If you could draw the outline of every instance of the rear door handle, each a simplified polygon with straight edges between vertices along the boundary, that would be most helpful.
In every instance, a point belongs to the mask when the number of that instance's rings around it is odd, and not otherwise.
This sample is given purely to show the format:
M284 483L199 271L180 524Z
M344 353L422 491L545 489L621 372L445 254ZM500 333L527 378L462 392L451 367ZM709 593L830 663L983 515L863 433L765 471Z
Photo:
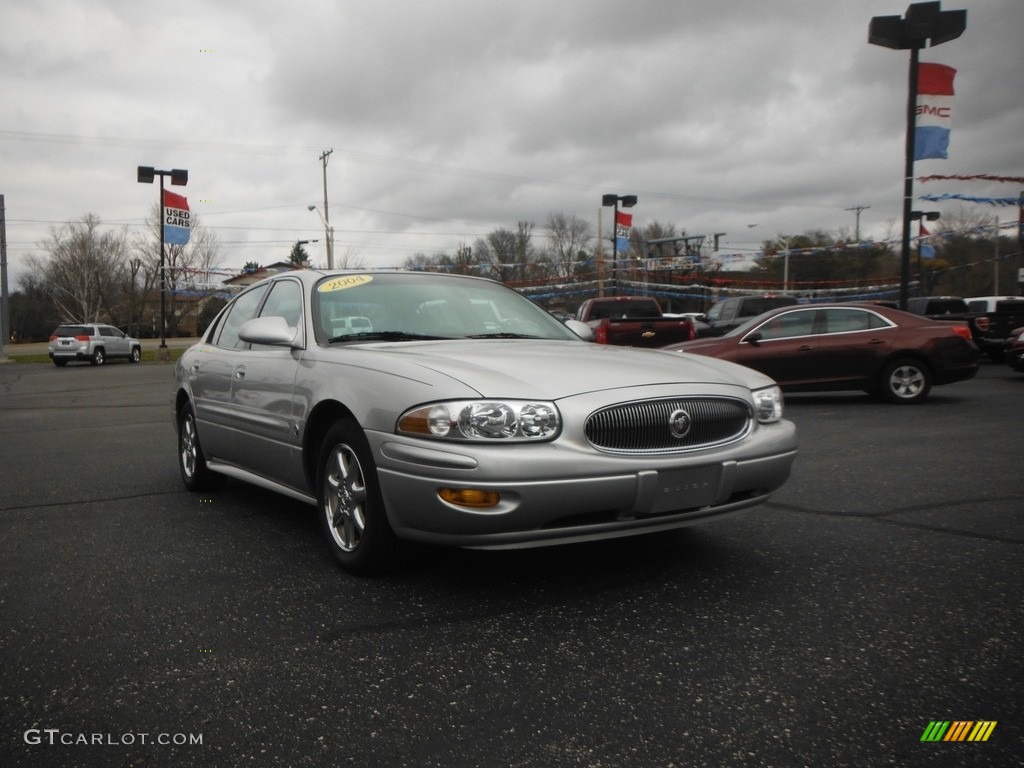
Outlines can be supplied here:
M245 374L246 370L244 364L243 366L239 366L235 369L234 374L235 379L244 379Z

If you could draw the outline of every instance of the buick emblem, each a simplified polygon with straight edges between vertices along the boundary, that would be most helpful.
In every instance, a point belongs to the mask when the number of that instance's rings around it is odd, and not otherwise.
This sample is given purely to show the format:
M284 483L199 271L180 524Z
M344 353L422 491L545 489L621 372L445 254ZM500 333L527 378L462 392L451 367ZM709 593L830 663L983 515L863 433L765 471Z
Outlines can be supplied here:
M690 416L685 410L677 409L669 416L669 426L671 434L675 438L680 439L686 436L690 430L692 424L692 420Z

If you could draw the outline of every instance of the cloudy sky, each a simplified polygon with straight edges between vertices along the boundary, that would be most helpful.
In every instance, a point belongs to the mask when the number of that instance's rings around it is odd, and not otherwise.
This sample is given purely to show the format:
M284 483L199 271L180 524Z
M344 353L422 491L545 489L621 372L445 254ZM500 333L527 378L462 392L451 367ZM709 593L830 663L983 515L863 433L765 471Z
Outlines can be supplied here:
M324 262L322 219L308 205L323 205L321 153L332 148L326 175L337 254L360 259L367 266L395 266L413 254L449 251L492 230L531 220L540 235L549 212L572 214L597 222L602 193L636 194L635 223L670 222L692 234L724 232L723 251L755 251L764 239L814 229L853 232L858 205L862 235L881 239L899 231L909 54L867 44L870 17L905 14L908 3L891 0L516 0L288 0L152 2L148 0L6 0L0 42L0 194L5 194L11 286L51 227L93 212L107 225L139 228L157 198L155 186L136 183L137 165L188 169L190 207L222 240L222 263L227 269L285 259L296 239L321 239L309 247L315 261ZM949 160L919 161L914 174L1024 174L1024 54L1021 50L1022 0L943 0L943 10L968 9L965 35L920 56L958 69ZM1019 185L929 181L915 193L1016 196ZM1014 219L1016 209L984 210ZM952 212L964 204L926 204Z

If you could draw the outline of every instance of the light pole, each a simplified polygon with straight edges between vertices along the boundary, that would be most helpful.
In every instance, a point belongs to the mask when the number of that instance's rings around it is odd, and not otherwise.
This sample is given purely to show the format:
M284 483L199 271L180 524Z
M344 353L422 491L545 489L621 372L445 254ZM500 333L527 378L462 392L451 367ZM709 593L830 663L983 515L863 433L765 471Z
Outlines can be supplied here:
M784 250L783 254L784 258L783 285L783 293L788 293L789 287L789 269L790 247L790 238L786 238L782 236L777 236L777 240L784 245Z
M325 228L325 234L327 261L327 265L328 269L333 269L333 255L334 229L330 226L329 222L320 211L316 204L311 204L306 207L310 211L316 211L322 222Z
M958 38L966 28L966 10L950 11L940 11L941 2L924 2L912 4L908 7L905 17L893 16L875 16L870 21L868 43L898 50L910 49L910 53L905 160L901 260L900 309L907 310L909 290L911 213L913 189L913 167L915 151L915 121L917 103L919 50L929 45L934 46Z
M631 208L637 203L638 199L636 195L619 195L612 193L602 195L602 207L614 206L613 229L613 261L612 278L614 294L618 296L617 271L618 237L619 225L618 221L619 215L619 203L625 208Z
M933 221L938 220L941 216L940 211L915 211L910 212L910 220L919 222L918 235L918 264L920 285L924 290L924 295L930 295L931 288L926 283L925 276L923 268L922 243L921 239L924 234L924 220Z
M160 243L160 283L161 287L160 320L161 340L158 358L164 360L168 358L166 341L165 310L166 283L165 262L165 231L164 180L165 176L171 176L171 185L186 186L188 181L188 171L183 169L163 170L158 170L152 167L138 166L137 171L137 182L142 183L153 183L156 176L160 177L159 199L160 215L159 221Z

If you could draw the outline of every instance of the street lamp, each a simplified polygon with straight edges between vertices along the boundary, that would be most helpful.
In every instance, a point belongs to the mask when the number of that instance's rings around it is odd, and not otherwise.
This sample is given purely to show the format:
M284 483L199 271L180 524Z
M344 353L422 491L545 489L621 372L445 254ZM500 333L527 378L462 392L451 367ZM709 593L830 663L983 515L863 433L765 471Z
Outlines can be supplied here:
M893 16L878 16L871 18L868 43L898 50L910 50L910 64L908 93L901 256L900 308L906 311L908 300L911 213L913 189L913 166L915 150L915 121L918 84L918 72L919 50L929 45L934 46L958 38L966 28L966 10L941 11L939 2L912 3L908 8L905 17Z
M619 203L625 208L631 208L637 203L638 199L636 195L619 195L612 193L602 195L602 207L614 206L613 227L613 270L612 277L615 294L618 295L617 276L618 234L618 221Z
M170 176L172 185L185 186L188 181L188 171L183 169L163 170L158 170L153 167L137 166L137 182L142 183L153 183L156 176L160 177L159 201L160 213L159 221L160 243L160 295L161 301L160 322L161 338L159 358L164 360L168 357L166 341L165 307L166 285L165 260L165 234L164 180L165 176Z
M293 253L301 252L301 247L306 244L315 243L320 241L317 239L300 239L297 240L294 248ZM308 262L302 262L308 266Z
M333 260L334 228L330 226L329 222L320 211L319 207L314 204L307 205L308 211L316 211L324 226L325 230L325 234L327 261L327 269L333 269Z

